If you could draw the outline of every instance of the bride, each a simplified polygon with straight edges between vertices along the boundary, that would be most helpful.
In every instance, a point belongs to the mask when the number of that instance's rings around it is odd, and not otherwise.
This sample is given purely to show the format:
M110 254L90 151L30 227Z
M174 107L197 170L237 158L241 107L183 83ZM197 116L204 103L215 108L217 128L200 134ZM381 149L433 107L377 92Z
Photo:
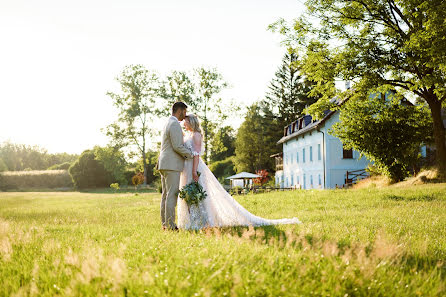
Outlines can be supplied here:
M185 139L185 145L193 151L194 158L185 160L184 168L181 174L180 181L180 189L194 180L198 180L199 183L208 196L197 205L191 205L189 208L187 204L183 199L178 198L178 227L182 229L194 229L196 230L208 227L241 226L256 226L282 224L297 224L301 223L297 218L273 220L261 218L252 214L237 202L222 186L200 157L203 152L202 134L200 124L198 119L194 114L190 114L185 117L184 125L189 134ZM201 173L198 178L198 172Z

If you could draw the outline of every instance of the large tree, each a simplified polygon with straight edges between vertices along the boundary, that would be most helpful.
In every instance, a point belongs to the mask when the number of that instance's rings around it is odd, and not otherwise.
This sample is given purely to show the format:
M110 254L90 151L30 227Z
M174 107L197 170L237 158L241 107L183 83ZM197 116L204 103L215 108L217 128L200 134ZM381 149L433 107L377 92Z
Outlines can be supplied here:
M284 56L282 62L269 86L269 92L267 92L265 100L272 110L274 115L278 120L279 125L283 127L295 120L297 117L303 113L304 109L312 104L316 101L316 97L310 96L308 95L311 90L311 82L303 77L300 73L298 57L296 53L290 50ZM282 129L279 129L280 133L282 133Z
M353 81L358 94L382 92L393 88L403 95L417 97L428 105L431 113L438 166L443 175L446 171L446 154L445 129L441 115L441 109L446 103L446 30L445 20L446 2L442 0L423 1L419 0L396 1L392 0L309 0L305 3L308 9L306 13L294 22L290 28L283 19L270 26L274 30L279 30L285 37L285 43L303 55L302 70L312 80L318 82L316 89L325 91L325 96L308 110L313 114L320 117L323 110L329 106L331 97L337 93L332 86L323 82L326 77L337 78Z
M201 67L195 69L190 73L179 71L174 71L168 75L161 89L161 95L166 101L167 106L164 109L165 113L170 110L170 106L177 101L182 101L189 106L188 111L196 114L201 120L201 124L203 129L205 150L204 160L207 162L209 158L209 136L212 132L212 127L215 125L219 126L228 116L229 110L221 97L218 96L221 91L228 86L223 77L216 69L212 68Z
M106 93L111 97L114 105L119 111L118 119L106 128L106 132L107 136L111 137L113 146L118 147L135 146L143 161L144 175L144 184L147 184L147 178L148 172L146 160L146 154L150 138L155 132L153 128L153 123L160 113L157 100L159 96L159 79L156 73L147 69L142 65L131 65L125 67L116 79L119 83L121 88L121 92L110 92Z
M211 147L210 154L209 158L211 163L224 160L229 157L235 155L235 133L234 129L230 126L225 126L221 128L216 128L214 129L210 143Z
M237 172L247 171L253 173L258 170L265 169L271 172L275 170L274 165L274 160L270 156L277 152L277 129L282 130L278 126L277 121L273 116L268 106L262 103L255 103L248 108L244 121L238 129L236 139L236 158L235 163L237 168Z
M431 141L432 125L427 106L415 106L409 103L394 93L388 92L385 97L383 93L375 98L369 96L369 100L351 99L346 102L340 115L340 121L333 126L330 132L342 140L345 148L359 151L372 161L375 168L382 174L387 176L394 182L401 181L415 169L420 157L420 148L422 144Z
M68 162L71 163L75 161L78 157L78 155L73 155L66 153L61 153L49 154L46 149L39 146L35 146L20 144L16 144L9 142L5 142L0 145L0 159L2 159L8 169L12 171L18 171L27 169L36 170L44 170L51 166Z

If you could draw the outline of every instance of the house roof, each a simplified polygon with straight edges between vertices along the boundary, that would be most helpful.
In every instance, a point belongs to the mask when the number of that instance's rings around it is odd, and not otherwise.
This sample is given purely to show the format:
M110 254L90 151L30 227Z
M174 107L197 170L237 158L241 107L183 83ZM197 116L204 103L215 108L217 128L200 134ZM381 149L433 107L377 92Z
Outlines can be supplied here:
M276 144L281 144L290 140L300 135L304 134L317 128L321 126L336 113L336 110L332 111L333 110L324 110L325 116L320 120L312 122L312 117L308 115L302 117L305 121L306 125L305 127L294 132L293 133L283 137ZM343 105L347 101L350 99L350 94L342 100L338 97L333 97L330 101L331 103L335 102L339 106ZM415 105L410 102L410 101L403 97L401 104ZM310 122L308 125L306 117L310 117ZM275 155L270 156L275 158ZM289 127L290 125L286 126Z
M243 179L258 178L262 176L256 174L245 172L241 172L241 173L225 178L228 179Z
M288 141L298 136L306 133L317 128L325 123L336 111L327 111L325 117L320 120L315 121L311 121L308 125L303 128L296 131L289 135L282 137L276 144L280 144Z

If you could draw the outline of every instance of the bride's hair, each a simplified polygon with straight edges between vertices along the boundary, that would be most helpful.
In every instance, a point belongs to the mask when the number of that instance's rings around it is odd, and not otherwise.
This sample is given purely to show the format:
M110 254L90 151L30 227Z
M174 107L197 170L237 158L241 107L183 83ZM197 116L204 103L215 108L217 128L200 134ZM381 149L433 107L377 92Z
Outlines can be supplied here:
M200 123L197 116L193 114L188 114L186 117L189 122L190 126L191 126L193 131L196 132L200 132L198 133L202 134L202 130L200 124Z

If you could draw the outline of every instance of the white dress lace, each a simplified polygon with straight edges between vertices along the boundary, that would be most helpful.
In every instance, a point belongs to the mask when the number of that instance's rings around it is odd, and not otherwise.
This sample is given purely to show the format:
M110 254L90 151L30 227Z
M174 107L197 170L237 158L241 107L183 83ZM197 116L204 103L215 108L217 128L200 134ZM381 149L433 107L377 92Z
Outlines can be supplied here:
M241 226L257 226L283 224L297 224L301 223L298 218L273 220L269 219L265 219L254 215L248 211L242 206L226 191L200 157L197 171L201 173L199 179L199 183L207 193L207 198L202 201L197 205L193 205L189 208L183 199L178 198L178 227L182 229L192 229L196 230L208 227ZM180 181L180 189L186 185L193 181L192 176L192 172L193 160L185 160L184 168L181 174ZM193 134L186 136L185 145L193 151L195 155L202 155L203 151L203 147L200 134L200 139L199 144L195 144L193 140Z

